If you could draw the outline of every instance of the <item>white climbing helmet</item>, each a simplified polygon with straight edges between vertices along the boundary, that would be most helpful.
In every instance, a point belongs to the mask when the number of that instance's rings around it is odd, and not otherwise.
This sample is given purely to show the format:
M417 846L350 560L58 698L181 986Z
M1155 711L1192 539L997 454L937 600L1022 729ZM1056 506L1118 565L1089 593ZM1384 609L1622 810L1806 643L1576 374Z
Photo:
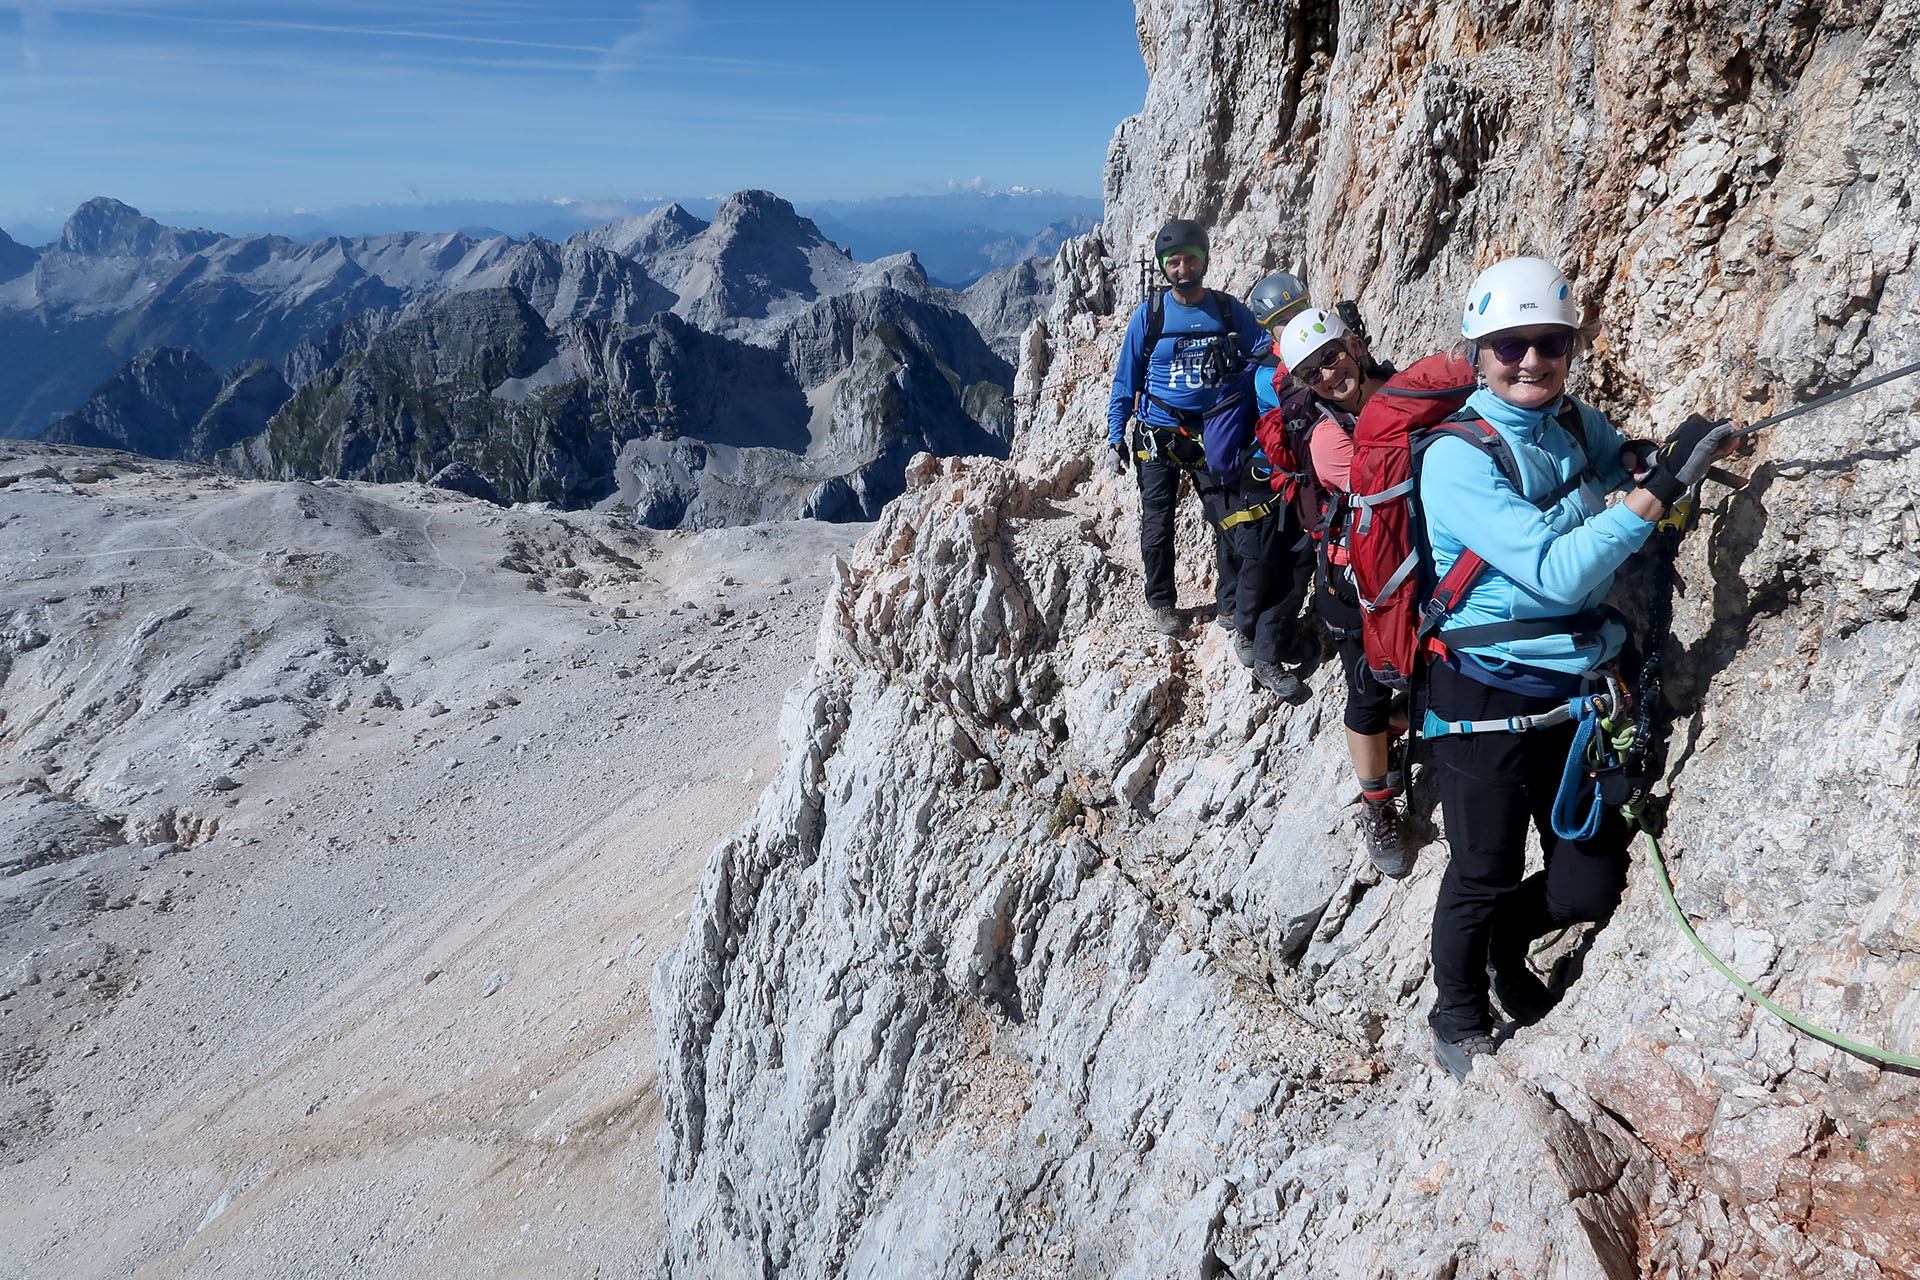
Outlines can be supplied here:
M1279 339L1280 358L1290 370L1297 369L1328 344L1349 337L1350 330L1336 313L1322 309L1308 309L1288 319L1281 331Z
M1501 331L1529 325L1552 324L1578 329L1580 323L1579 308L1572 298L1569 282L1555 265L1535 256L1507 259L1483 271L1473 282L1465 301L1462 332L1468 340L1477 340Z

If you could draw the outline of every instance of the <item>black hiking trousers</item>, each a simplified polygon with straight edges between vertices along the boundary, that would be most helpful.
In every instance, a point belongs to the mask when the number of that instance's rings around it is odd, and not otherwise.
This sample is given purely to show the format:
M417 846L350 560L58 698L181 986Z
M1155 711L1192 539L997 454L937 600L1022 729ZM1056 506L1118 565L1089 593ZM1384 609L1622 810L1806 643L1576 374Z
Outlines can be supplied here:
M1263 518L1237 524L1225 532L1233 558L1237 561L1236 600L1233 616L1236 631L1253 639L1253 659L1277 664L1282 662L1291 633L1311 583L1312 562L1290 504L1280 504L1271 491L1260 492L1243 488L1230 505L1230 510L1242 510L1264 501L1274 501L1276 508Z
M1607 921L1625 890L1631 831L1615 806L1608 806L1596 838L1576 843L1553 834L1549 813L1576 728L1570 723L1543 730L1440 737L1429 744L1439 775L1439 790L1450 857L1438 892L1432 928L1432 953L1436 1000L1428 1021L1440 1038L1452 1041L1493 1030L1487 965L1504 974L1521 974L1531 942L1568 924ZM1481 720L1542 713L1560 700L1525 696L1484 685L1436 662L1431 668L1429 707L1445 720ZM1540 833L1546 868L1523 879L1528 822Z
M1238 589L1238 566L1217 526L1226 513L1226 491L1203 470L1191 471L1167 459L1135 459L1135 469L1141 496L1140 546L1145 580L1146 602L1150 608L1173 607L1177 604L1174 541L1175 515L1182 477L1190 476L1201 500L1203 516L1214 530L1216 609L1227 617L1235 612Z

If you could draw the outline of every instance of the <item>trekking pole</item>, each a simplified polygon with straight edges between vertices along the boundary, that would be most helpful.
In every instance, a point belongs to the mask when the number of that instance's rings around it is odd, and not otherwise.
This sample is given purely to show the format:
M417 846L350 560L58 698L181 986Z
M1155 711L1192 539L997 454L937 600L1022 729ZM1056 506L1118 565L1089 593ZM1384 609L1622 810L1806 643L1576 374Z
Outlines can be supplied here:
M1864 382L1845 388L1776 414L1743 428L1735 436L1745 436L1802 414L1848 398L1884 384L1920 371L1920 362L1915 362Z

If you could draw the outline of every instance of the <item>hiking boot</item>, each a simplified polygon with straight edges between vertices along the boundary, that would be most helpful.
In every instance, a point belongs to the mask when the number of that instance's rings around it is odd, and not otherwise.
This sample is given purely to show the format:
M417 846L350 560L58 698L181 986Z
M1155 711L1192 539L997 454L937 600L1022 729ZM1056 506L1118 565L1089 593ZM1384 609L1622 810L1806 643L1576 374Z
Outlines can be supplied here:
M1236 620L1234 614L1230 611L1221 610L1217 609L1214 618L1215 625L1224 630L1233 631L1236 626Z
M1244 632L1234 632L1233 645L1236 658L1243 667L1252 667L1254 663L1255 642L1252 636Z
M1471 1033L1457 1041L1445 1040L1436 1030L1433 1037L1435 1062L1463 1083L1470 1075L1475 1057L1494 1055L1499 1047L1498 1042L1492 1035L1484 1032Z
M1397 880L1405 877L1411 869L1411 856L1405 842L1398 808L1390 795L1378 801L1363 796L1362 823L1370 860L1383 876Z
M1302 685L1298 678L1287 672L1276 663L1258 660L1251 663L1254 680L1283 700L1288 700L1297 696L1302 690Z
M1168 635L1177 635L1182 632L1183 626L1173 606L1159 606L1152 609L1153 625L1160 633Z
M1490 962L1487 969L1492 994L1510 1020L1521 1026L1529 1026L1545 1017L1559 1001L1551 989L1528 969L1510 973L1499 970Z

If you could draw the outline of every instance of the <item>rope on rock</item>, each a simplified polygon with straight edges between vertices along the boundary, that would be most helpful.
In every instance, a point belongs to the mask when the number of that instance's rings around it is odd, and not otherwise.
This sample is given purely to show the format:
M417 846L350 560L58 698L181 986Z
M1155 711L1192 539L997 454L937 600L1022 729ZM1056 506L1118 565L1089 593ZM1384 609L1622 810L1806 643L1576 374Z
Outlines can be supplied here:
M1698 953L1706 959L1743 994L1797 1030L1850 1053L1883 1063L1920 1070L1920 1056L1898 1053L1859 1043L1789 1012L1760 992L1711 951L1700 939L1677 901L1669 871L1653 833L1636 822L1636 826L1645 838L1657 876L1660 890L1677 924Z

